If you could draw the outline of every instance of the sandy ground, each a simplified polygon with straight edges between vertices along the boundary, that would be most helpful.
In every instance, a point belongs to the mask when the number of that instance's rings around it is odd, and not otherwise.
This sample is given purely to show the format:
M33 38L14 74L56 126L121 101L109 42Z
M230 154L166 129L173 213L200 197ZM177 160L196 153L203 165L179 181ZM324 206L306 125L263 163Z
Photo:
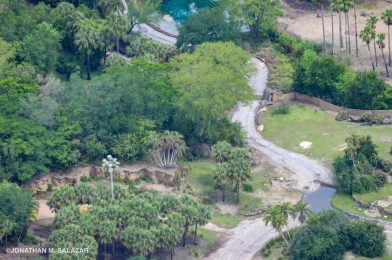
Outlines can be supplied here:
M55 213L53 213L47 204L47 200L43 199L38 199L40 200L37 200L39 204L39 207L37 216L37 220L47 219L51 219L55 217Z
M321 10L302 10L297 7L294 7L285 0L283 2L283 6L285 10L285 16L279 20L289 32L302 38L319 42L322 42L322 19L316 15L321 13ZM350 27L351 53L351 60L356 70L372 70L367 45L358 38L359 54L358 58L355 57L355 34L354 13L352 10L349 14ZM372 14L380 18L381 14L385 9L392 8L392 3L381 0L366 0L357 6L357 19L358 35L365 25L368 18L360 15L361 12L372 12ZM331 51L332 41L332 24L331 13L326 6L325 9L325 26L326 40L329 51ZM335 12L334 18L334 50L337 56L339 56L339 23L338 16ZM387 27L381 20L377 24L377 34L382 32L386 34L386 48L383 50L388 63L388 46ZM375 69L385 76L385 68L380 49L377 46L377 53L378 67ZM343 42L345 45L344 15L342 16L342 26ZM370 3L374 4L374 8L368 9ZM373 44L371 45L372 55L374 60ZM389 67L390 73L392 75L392 67Z

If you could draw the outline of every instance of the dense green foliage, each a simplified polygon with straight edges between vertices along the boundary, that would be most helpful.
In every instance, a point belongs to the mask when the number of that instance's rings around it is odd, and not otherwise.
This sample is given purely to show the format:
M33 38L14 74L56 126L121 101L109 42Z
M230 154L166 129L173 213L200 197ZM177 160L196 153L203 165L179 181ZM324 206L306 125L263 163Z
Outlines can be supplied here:
M195 52L191 54L187 53L174 58L171 63L173 70L171 74L171 81L177 94L174 104L179 113L176 114L176 127L182 132L187 134L188 138L198 138L209 142L221 139L228 139L233 143L237 141L232 137L230 132L228 133L217 130L228 126L226 113L240 101L245 102L249 100L253 97L252 90L247 82L247 77L254 71L249 63L250 55L232 43L224 43L216 42L214 43L203 43L196 48Z
M198 225L205 225L211 217L209 209L188 195L177 197L173 195L164 195L139 189L131 186L127 189L116 186L114 190L115 199L112 200L110 189L106 186L95 186L85 183L80 183L74 187L68 186L62 186L53 194L48 203L57 212L54 224L59 229L52 233L49 240L51 247L66 247L70 244L77 247L81 243L88 243L87 247L91 248L91 257L96 253L98 243L105 245L117 241L130 250L133 255L148 255L162 249L172 249L182 238L185 246L189 228L194 225L196 235ZM49 256L55 260L56 255Z
M324 259L343 259L344 252L351 250L358 255L370 257L382 256L385 248L385 242L386 238L383 232L383 227L373 222L367 221L351 221L342 213L335 211L326 211L312 216L304 227L298 229L292 239L290 250L293 259L309 260Z
M193 50L199 44L205 42L228 41L237 41L240 35L240 24L234 20L233 16L227 17L223 9L219 7L216 7L211 9L205 9L201 10L187 19L179 28L179 35L176 43L178 48L188 50Z
M37 209L37 205L30 192L27 191L15 184L4 182L0 183L0 245L6 245L7 242L16 243L22 240L26 237L29 224L34 218Z
M390 171L391 163L383 160L378 157L376 146L372 141L370 136L362 136L352 135L346 139L347 146L344 156L336 159L334 163L335 170L335 174L339 189L341 191L348 194L359 193L364 193L376 190L384 185L387 181L388 172Z
M351 108L364 109L390 109L391 99L392 99L391 92L392 87L390 86L378 76L376 72L362 72L356 73L352 71L342 63L336 60L331 56L322 56L318 55L313 51L307 51L304 52L296 67L294 77L293 90L305 94L318 97L334 104Z

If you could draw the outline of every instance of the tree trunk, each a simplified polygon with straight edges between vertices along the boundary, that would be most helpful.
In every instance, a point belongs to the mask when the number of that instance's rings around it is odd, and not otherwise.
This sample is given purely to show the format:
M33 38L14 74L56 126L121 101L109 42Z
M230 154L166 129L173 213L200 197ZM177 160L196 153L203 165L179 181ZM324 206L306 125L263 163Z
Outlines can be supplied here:
M116 46L117 52L119 55L119 37L116 37Z
M182 241L183 240L182 246L185 247L186 243L186 236L188 232L188 225L186 225L185 228L183 235Z
M390 34L390 25L388 25L388 44L389 60L389 66L390 66L392 65L391 58L391 49Z
M240 200L239 194L240 190L240 184L239 183L235 184L238 185L236 187L237 197L237 201L239 204Z
M348 39L348 43L349 53L351 56L351 44L350 29L350 24L349 13L347 13L347 27Z
M331 18L332 32L332 48L331 52L333 56L335 54L334 51L334 13L332 10L331 14Z
M196 223L194 235L194 244L197 245L197 234L198 224Z
M107 251L107 245L108 244L104 243L104 259L106 259Z
M173 260L173 256L174 246L173 246L170 251L170 259Z
M348 37L347 24L348 20L347 19L348 15L349 14L345 13L345 49L347 64L349 64L349 59L348 44Z
M359 55L358 44L358 36L357 21L356 5L356 3L355 5L356 0L354 0L354 12L355 28L355 36L356 52L356 57L360 56Z
M375 62L376 67L378 67L377 50L376 52L376 41L377 40L373 39L374 47Z
M387 77L389 77L389 75L388 66L384 55L383 48L381 48L381 51L385 66L386 72Z
M225 202L225 186L223 183L222 188L222 202Z
M113 239L112 244L112 254L114 257L114 253L115 249L114 251L115 247L115 242Z
M341 12L339 12L339 58L341 61L342 57L342 50L343 46L342 33L341 18Z
M321 8L322 22L323 38L323 52L326 53L326 46L325 31L324 16L324 11L323 4L321 4Z
M367 45L370 57L372 65L373 70L375 70L375 65L374 67L373 59L371 53L370 45L368 42Z
M91 70L90 57L91 56L87 55L87 79L90 80L91 80Z
M288 245L289 244L282 231L280 232L279 232L286 243Z
M104 51L104 66L106 66L106 64L107 56L106 58L107 53L107 49L105 46Z

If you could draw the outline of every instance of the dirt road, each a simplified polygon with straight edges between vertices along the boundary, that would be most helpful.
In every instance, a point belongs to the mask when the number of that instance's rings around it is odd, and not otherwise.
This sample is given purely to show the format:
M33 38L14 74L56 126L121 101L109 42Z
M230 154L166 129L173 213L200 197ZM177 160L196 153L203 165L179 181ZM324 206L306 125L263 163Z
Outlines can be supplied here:
M255 125L255 120L257 109L261 101L254 100L248 105L240 105L236 111L232 114L232 121L239 122L246 133L249 146L259 151L267 156L275 164L283 166L292 172L293 174L292 178L295 182L294 186L299 189L304 190L307 186L311 190L316 189L319 185L317 181L329 184L333 184L332 171L315 160L310 159L303 155L288 151L264 139L257 131ZM257 59L251 59L257 68L257 74L248 83L254 88L257 95L264 92L267 81L267 75L268 71L266 65Z

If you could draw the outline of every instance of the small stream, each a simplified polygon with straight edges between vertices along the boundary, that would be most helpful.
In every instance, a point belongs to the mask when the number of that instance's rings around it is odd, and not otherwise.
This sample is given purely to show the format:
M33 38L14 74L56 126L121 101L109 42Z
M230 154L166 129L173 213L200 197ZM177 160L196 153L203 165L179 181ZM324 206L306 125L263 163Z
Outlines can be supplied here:
M331 204L332 199L336 192L335 188L323 185L321 185L318 189L305 195L303 201L307 203L308 203L310 209L314 212L320 212L325 210L329 210L333 209L332 205Z

